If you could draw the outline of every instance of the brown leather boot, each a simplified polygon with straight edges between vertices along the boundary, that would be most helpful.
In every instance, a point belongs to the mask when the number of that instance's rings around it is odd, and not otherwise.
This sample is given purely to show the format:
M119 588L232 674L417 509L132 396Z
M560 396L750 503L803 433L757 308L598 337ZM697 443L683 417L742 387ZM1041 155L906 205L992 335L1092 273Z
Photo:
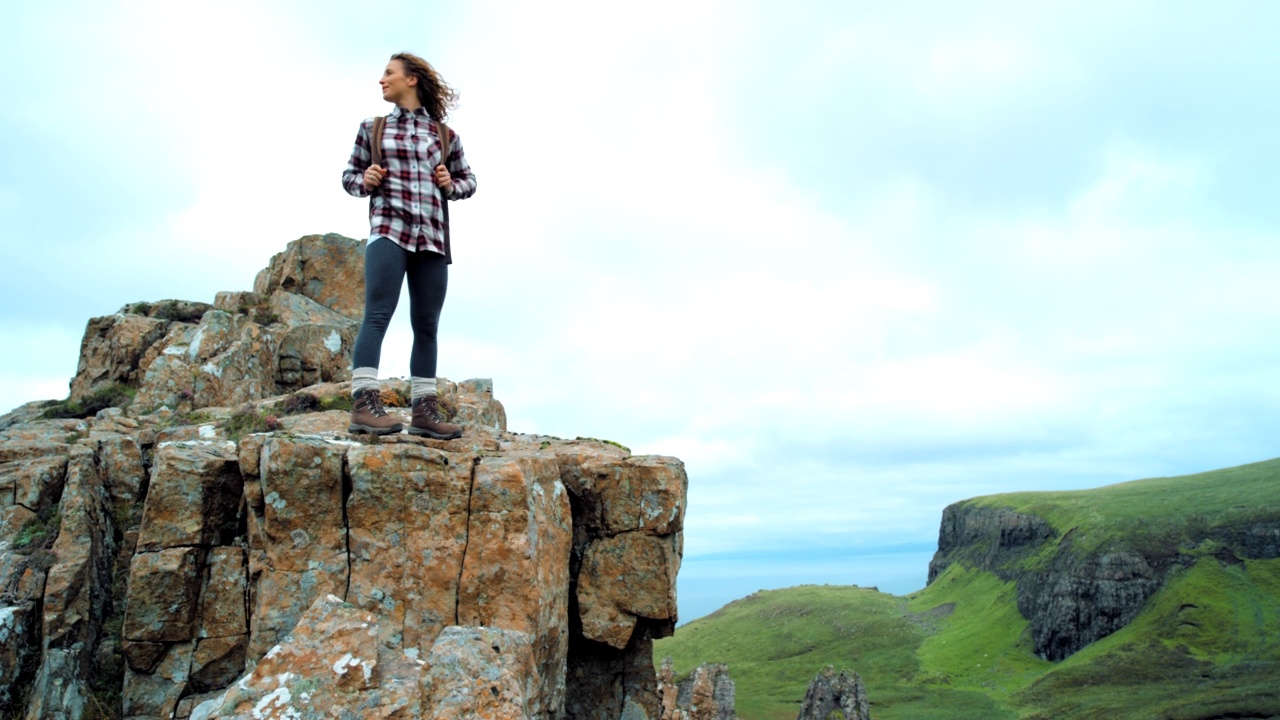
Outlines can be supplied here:
M387 413L382 403L380 392L376 389L370 388L356 392L348 433L365 433L379 435L399 433L403 427L402 423Z
M412 401L412 422L408 430L410 434L429 437L442 440L454 439L460 437L463 431L461 426L442 422L438 408L438 401L436 396L425 396Z

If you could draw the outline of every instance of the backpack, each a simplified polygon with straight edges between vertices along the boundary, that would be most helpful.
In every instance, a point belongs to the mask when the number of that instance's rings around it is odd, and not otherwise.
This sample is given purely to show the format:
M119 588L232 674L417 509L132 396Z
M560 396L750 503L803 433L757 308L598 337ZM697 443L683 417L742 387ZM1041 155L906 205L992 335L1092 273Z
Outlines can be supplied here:
M382 165L384 159L381 145L387 116L379 116L374 119L371 135L370 145L371 153L371 165ZM447 167L448 158L450 153L452 132L446 124L437 120L437 126L442 148L442 163ZM449 221L448 198L442 197L443 226L445 255L448 262L451 263L451 255ZM369 214L372 219L375 190L370 196Z

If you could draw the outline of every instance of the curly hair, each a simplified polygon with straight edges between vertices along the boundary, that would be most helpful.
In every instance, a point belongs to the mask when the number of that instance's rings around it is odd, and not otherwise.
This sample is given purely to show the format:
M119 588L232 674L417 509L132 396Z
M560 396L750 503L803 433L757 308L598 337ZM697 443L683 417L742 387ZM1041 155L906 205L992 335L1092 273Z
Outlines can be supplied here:
M417 77L416 91L418 100L434 120L441 122L447 119L449 110L456 106L459 96L443 79L427 61L411 53L401 52L392 55L390 59L400 61L404 68L405 74Z

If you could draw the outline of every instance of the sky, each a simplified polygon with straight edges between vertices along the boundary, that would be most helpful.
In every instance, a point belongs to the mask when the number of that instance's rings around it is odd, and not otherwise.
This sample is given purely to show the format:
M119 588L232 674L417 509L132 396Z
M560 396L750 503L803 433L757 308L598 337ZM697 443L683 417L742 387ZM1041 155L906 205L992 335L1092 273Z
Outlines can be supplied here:
M1278 99L1280 4L1265 2L784 2L727 1L406 3L392 11L333 2L47 2L0 8L0 407L66 397L86 322L133 302L173 298L210 302L220 290L247 290L272 255L303 234L367 235L367 203L344 194L339 180L361 119L389 111L376 83L391 52L424 55L461 94L451 120L479 182L475 197L451 205L454 262L441 327L440 376L492 378L513 432L604 438L685 461L690 481L678 599L685 622L755 590L807 583L860 584L903 595L924 586L943 507L969 497L1014 491L1071 489L1241 465L1280 455L1280 242ZM407 376L410 332L404 311L396 315L383 350L383 375Z

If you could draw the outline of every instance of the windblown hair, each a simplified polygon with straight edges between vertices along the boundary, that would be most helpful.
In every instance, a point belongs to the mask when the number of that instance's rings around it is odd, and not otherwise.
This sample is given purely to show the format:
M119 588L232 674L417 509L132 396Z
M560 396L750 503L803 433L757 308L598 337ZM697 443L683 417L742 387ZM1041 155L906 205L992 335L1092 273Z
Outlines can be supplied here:
M391 60L400 60L406 74L416 76L418 80L416 87L417 97L431 118L442 123L446 120L450 109L456 106L459 96L424 59L407 52L402 52L391 55Z

